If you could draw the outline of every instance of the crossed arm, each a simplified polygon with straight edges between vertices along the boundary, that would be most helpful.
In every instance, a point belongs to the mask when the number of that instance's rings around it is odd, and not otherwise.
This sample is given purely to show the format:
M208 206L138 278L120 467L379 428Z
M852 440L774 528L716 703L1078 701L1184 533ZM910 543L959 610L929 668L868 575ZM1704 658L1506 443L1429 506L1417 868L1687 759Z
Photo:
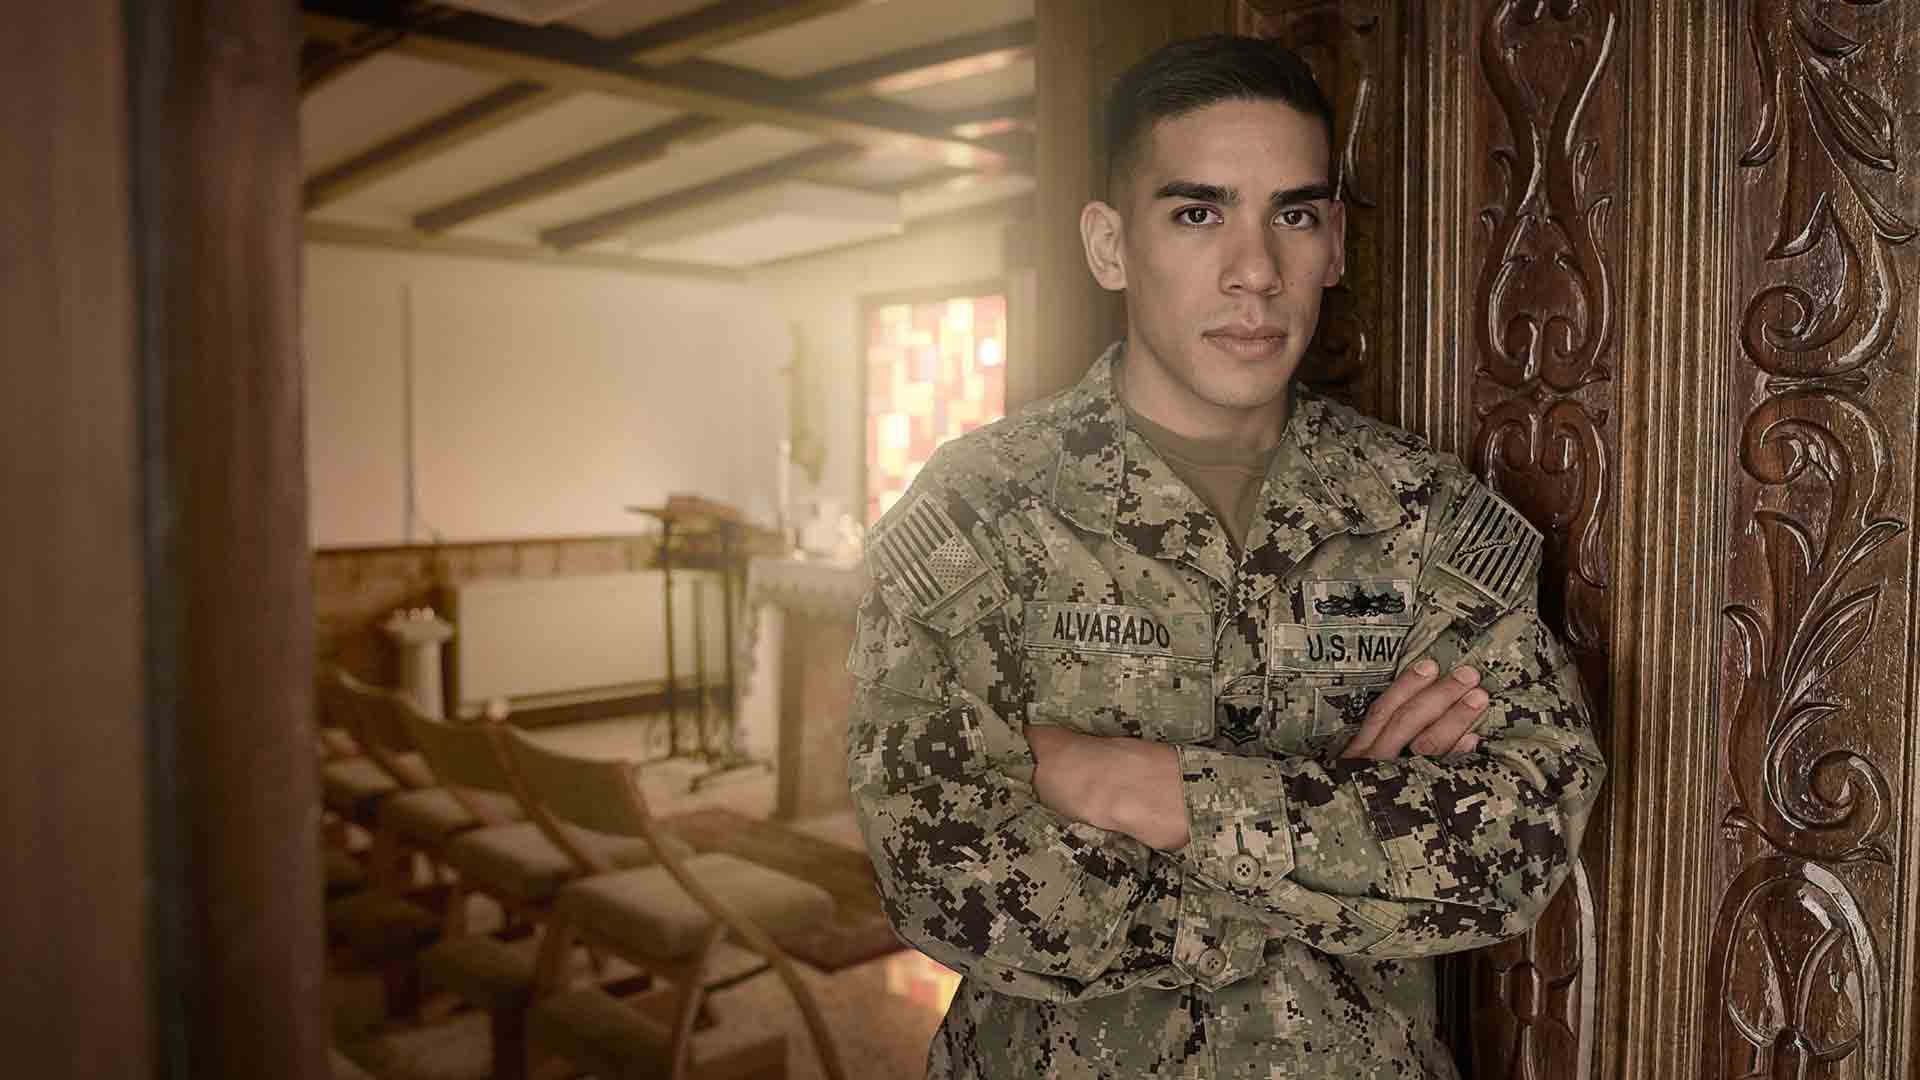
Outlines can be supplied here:
M1133 738L1102 738L1051 725L1029 724L1025 733L1035 760L1033 787L1038 802L1071 820L1130 836L1159 851L1176 851L1188 845L1190 833L1179 755L1172 745ZM1491 701L1474 667L1461 665L1441 679L1438 662L1426 657L1404 670L1370 707L1358 732L1343 750L1341 757L1390 760L1409 750L1421 755L1473 752L1481 740L1471 729Z
M1144 984L1219 986L1259 971L1266 940L1278 933L1327 952L1428 955L1484 945L1526 930L1566 874L1603 772L1573 671L1531 610L1515 610L1471 632L1442 632L1425 651L1436 667L1395 683L1402 705L1376 708L1344 758L1249 757L1203 748L1096 739L1022 723L1024 708L1011 686L1017 634L1001 610L950 636L892 613L877 594L864 607L851 664L858 683L848 754L851 785L889 916L901 935L939 960L1015 995L1068 1001ZM1452 693L1437 672L1465 666L1478 675L1485 694L1471 752L1399 758L1410 737L1416 750L1459 743L1475 709L1465 689L1435 715L1434 703Z

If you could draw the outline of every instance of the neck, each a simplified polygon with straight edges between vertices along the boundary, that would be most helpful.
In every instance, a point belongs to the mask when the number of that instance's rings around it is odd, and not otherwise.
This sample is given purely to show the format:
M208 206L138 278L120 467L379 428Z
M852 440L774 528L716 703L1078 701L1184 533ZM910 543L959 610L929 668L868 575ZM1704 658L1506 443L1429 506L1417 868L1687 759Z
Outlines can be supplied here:
M1218 405L1203 400L1167 376L1156 364L1129 362L1140 347L1130 338L1122 356L1114 367L1112 376L1120 399L1131 411L1184 438L1242 450L1263 451L1278 445L1290 417L1293 392L1291 381L1273 401L1244 408Z

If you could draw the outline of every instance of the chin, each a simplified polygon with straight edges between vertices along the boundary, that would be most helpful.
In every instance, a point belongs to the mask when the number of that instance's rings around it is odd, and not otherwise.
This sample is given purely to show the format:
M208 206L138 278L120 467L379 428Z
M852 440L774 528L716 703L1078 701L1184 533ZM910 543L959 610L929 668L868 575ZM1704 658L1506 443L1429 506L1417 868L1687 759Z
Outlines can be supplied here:
M1255 410L1268 407L1286 396L1291 376L1262 375L1254 378L1219 378L1195 380L1191 388L1201 399L1218 408L1238 410Z

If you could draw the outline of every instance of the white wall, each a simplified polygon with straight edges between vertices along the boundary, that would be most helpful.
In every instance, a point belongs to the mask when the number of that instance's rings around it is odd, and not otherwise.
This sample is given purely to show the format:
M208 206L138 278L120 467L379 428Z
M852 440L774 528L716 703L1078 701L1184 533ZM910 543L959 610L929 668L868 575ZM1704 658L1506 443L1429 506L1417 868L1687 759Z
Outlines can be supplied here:
M796 469L792 484L795 499L821 494L842 497L857 518L864 501L861 467L864 456L864 403L860 399L861 332L860 314L863 297L951 285L964 286L1004 276L1003 225L977 224L919 230L899 238L792 261L750 273L749 281L763 292L770 309L786 323L798 325L810 350L820 357L828 372L825 409L828 452L817 489ZM1010 308L1010 321L1034 317L1032 313ZM1014 331L1016 342L1026 336Z
M319 546L633 532L643 527L623 506L661 503L669 492L692 492L732 503L762 521L772 520L778 443L786 427L783 378L791 339L784 318L749 284L308 244L304 296L312 543ZM410 431L416 517L406 520ZM411 413L406 407L409 365L412 373Z

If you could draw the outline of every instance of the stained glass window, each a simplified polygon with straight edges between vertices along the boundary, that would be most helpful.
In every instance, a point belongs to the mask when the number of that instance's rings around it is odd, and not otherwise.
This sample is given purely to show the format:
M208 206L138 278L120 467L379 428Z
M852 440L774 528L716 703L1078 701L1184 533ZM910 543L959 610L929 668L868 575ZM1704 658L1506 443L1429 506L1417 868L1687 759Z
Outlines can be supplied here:
M999 293L921 302L874 305L868 309L866 335L866 512L869 525L897 501L939 444L1002 417L1005 405L1006 297Z

